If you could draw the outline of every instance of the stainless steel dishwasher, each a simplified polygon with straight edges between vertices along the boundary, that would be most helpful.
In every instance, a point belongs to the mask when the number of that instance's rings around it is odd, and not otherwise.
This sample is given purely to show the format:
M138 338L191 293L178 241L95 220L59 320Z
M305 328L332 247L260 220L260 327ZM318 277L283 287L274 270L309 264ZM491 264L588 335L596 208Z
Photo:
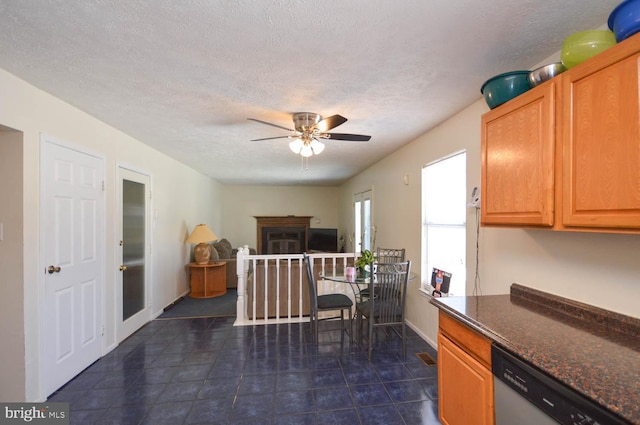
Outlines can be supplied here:
M583 424L596 425L609 425L628 424L630 423L604 409L592 401L520 359L497 345L493 344L491 349L492 357L492 370L494 377L495 415L495 425L555 425L559 423L565 425Z

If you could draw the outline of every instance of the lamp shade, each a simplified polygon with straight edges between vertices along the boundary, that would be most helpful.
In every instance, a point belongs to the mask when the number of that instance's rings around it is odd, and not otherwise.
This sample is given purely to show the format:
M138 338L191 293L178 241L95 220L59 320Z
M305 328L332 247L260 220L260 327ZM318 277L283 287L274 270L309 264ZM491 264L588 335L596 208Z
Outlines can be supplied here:
M311 145L305 144L300 151L300 155L304 157L309 157L313 155L313 152L311 147L309 146Z
M214 232L210 230L206 224L196 225L190 236L186 240L187 243L195 243L197 244L194 250L194 256L197 264L204 264L208 263L211 257L211 246L207 243L217 240L218 236Z
M188 243L206 243L214 241L218 239L218 236L211 230L210 230L206 224L197 224L194 229L186 241Z
M298 138L296 138L296 139L289 143L289 146L293 153L299 154L304 144L302 140Z
M324 144L319 141L315 139L310 143L310 147L312 148L314 154L318 155L319 154L324 150L325 146Z

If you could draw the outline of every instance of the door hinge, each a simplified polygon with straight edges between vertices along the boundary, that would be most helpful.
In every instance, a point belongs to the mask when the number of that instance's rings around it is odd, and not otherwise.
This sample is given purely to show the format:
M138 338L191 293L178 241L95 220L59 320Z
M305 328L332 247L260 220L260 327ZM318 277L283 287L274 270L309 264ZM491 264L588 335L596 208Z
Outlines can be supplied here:
M102 190L104 193L105 189L105 183L106 182L102 181Z
M149 199L152 200L152 192L150 189L149 194Z
M105 325L101 326L101 336L104 336L105 334L105 330L104 326Z

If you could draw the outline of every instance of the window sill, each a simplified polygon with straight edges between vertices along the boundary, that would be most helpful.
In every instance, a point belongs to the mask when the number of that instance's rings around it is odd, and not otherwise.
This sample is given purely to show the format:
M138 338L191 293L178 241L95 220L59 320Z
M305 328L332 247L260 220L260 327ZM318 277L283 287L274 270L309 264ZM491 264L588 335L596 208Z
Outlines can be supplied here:
M428 290L426 289L422 286L421 285L418 289L419 292L422 296L427 298L430 299L434 298L431 294L433 290L433 289Z
M426 289L422 286L421 285L418 289L419 293L423 296L429 299L436 298L432 295L434 288L430 286ZM443 298L453 297L457 295L447 294L443 294L442 298Z

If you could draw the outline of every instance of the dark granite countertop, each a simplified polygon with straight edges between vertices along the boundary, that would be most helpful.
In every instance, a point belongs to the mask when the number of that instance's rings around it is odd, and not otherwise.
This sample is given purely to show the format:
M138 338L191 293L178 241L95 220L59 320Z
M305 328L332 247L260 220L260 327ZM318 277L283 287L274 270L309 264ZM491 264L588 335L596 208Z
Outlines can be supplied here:
M528 288L514 283L509 295L500 295L432 298L431 303L563 383L634 424L640 424L640 320Z

